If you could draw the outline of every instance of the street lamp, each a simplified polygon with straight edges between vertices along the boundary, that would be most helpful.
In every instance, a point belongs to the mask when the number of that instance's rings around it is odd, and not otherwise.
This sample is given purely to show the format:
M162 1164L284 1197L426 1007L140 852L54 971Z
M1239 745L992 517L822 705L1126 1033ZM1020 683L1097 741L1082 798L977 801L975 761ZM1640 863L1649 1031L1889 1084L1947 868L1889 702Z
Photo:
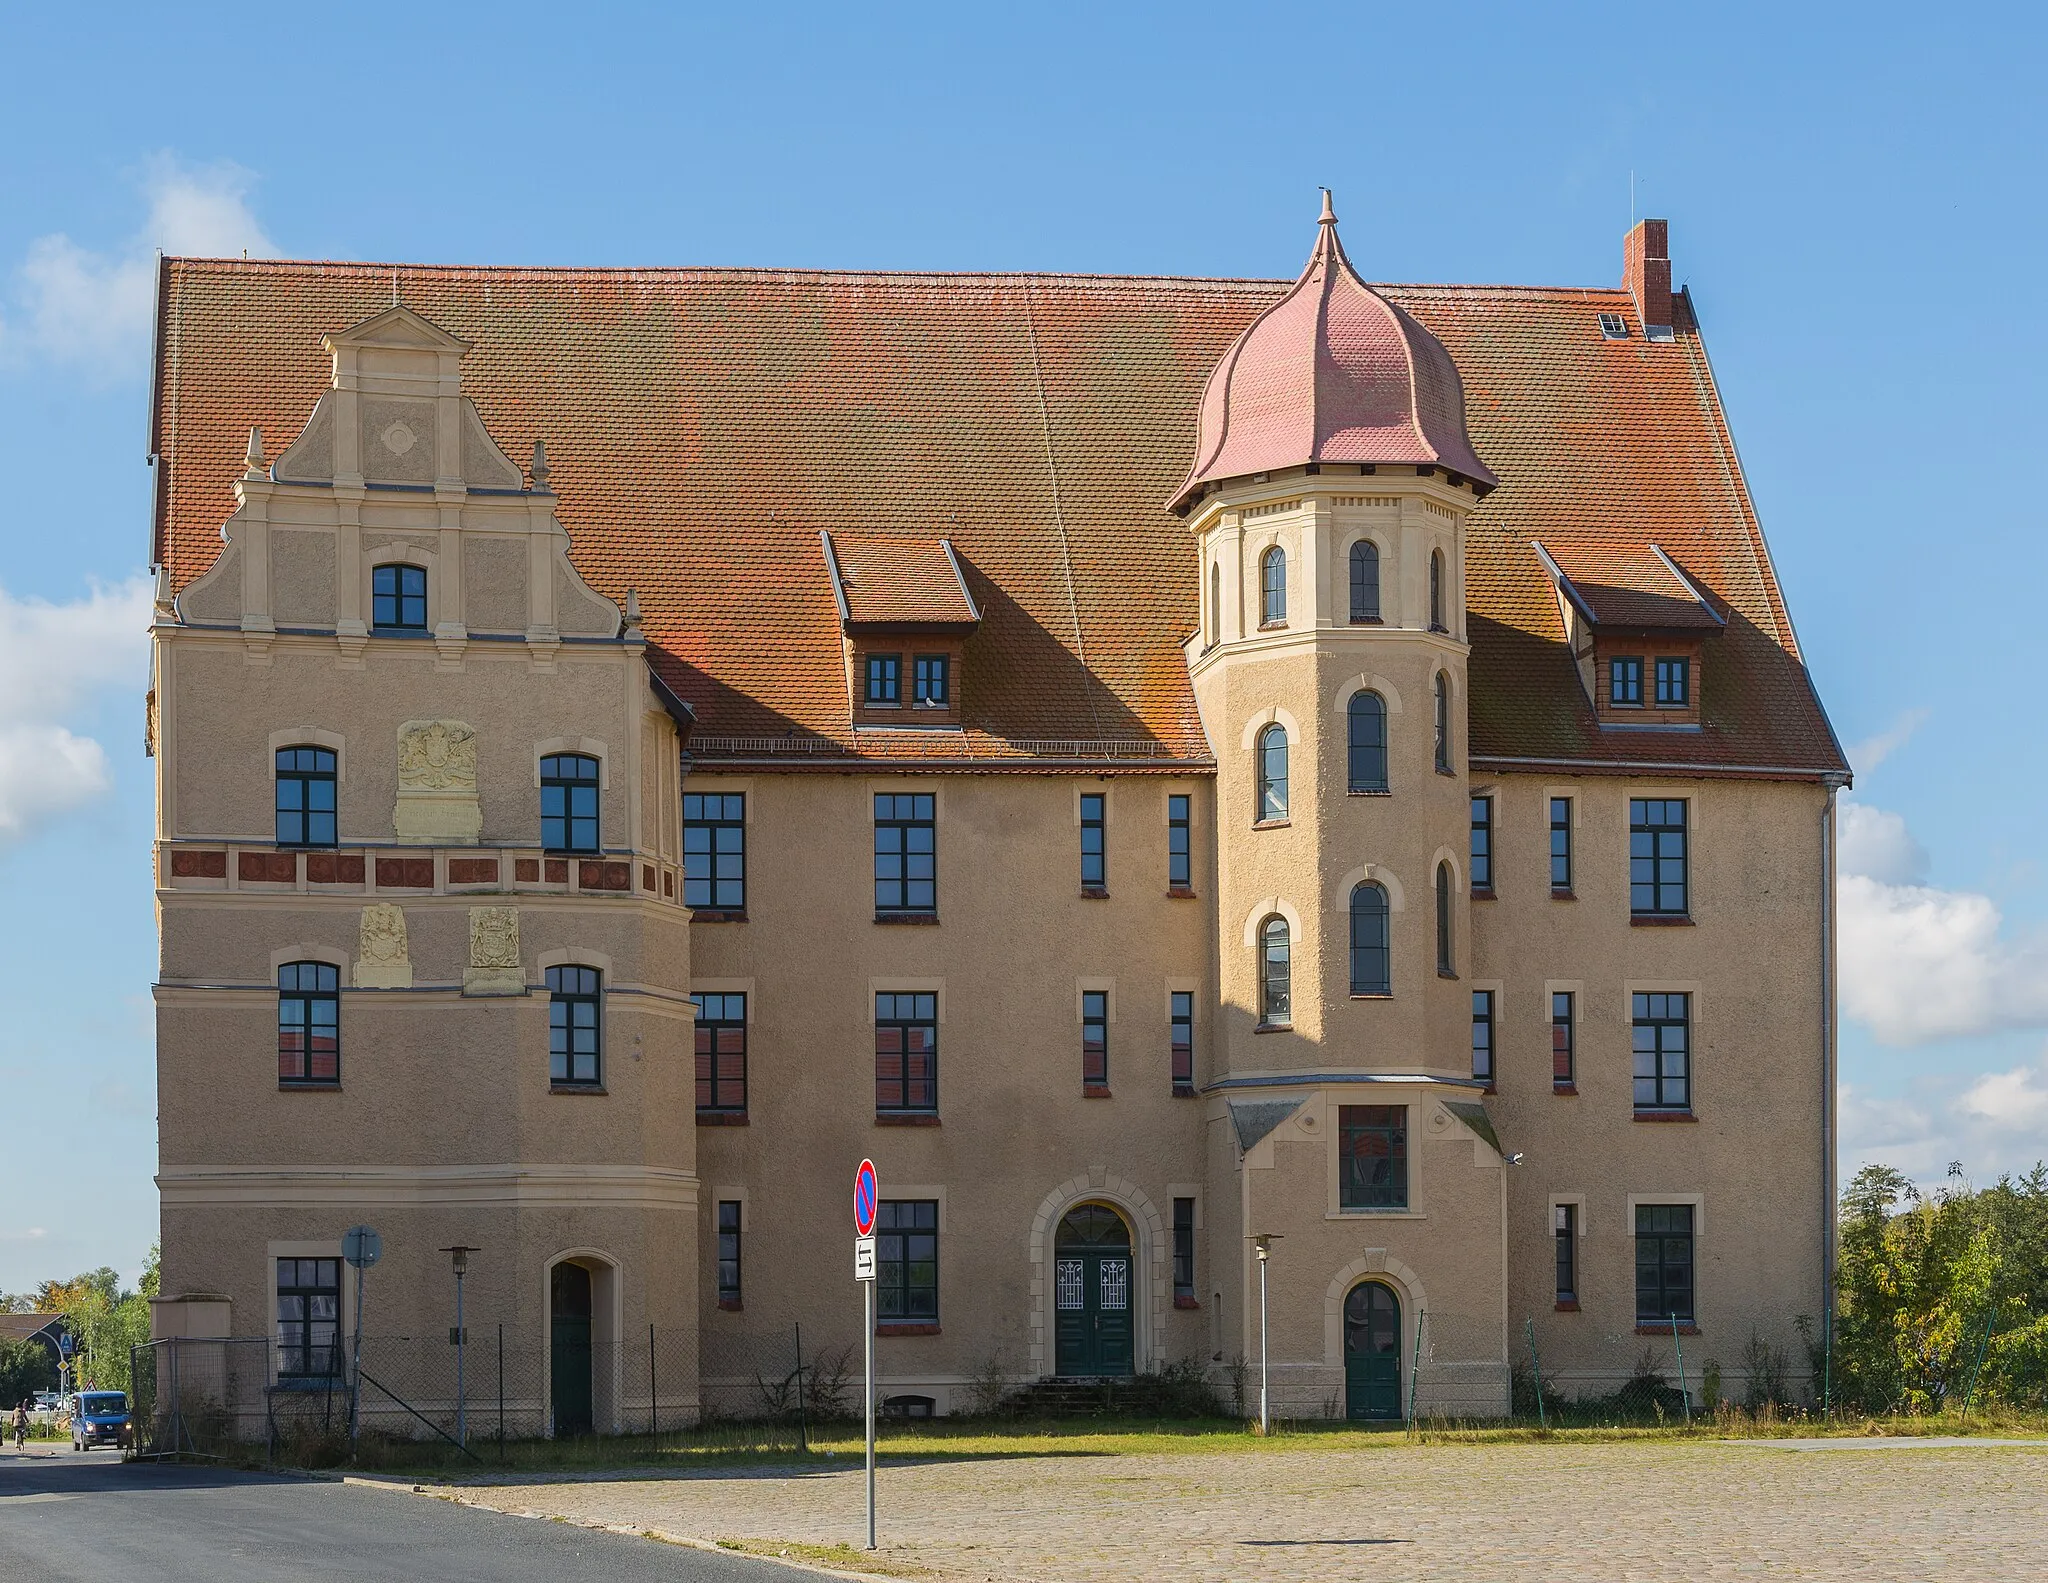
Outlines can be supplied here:
M464 1282L468 1255L480 1248L458 1244L438 1250L451 1254L456 1285L456 1323L449 1336L457 1351L457 1443L466 1449L466 1397L464 1371L466 1336L464 1325Z
M1258 1260L1260 1287L1260 1435L1265 1436L1270 1433L1267 1268L1272 1243L1284 1238L1279 1234L1257 1234L1252 1237Z

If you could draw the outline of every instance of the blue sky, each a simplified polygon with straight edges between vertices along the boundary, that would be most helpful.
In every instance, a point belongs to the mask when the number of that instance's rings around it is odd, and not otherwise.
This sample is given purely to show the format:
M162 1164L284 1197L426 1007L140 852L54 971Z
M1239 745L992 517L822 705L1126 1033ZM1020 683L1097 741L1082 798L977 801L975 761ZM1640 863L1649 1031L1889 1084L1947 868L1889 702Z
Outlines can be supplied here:
M2042 19L2032 7L1722 6L1705 10L1491 6L650 7L587 3L332 13L332 21L233 7L42 7L10 16L0 113L0 995L0 1290L105 1262L133 1275L154 1232L150 763L142 756L148 269L152 249L471 263L729 264L1292 276L1309 243L1319 184L1335 188L1349 251L1370 279L1595 284L1616 280L1630 208L1670 218L1675 278L1690 283L1804 645L1860 777L1844 830L1845 1165L1881 1157L1931 1181L1955 1158L1980 1181L2048 1153L2048 913L2039 843L2047 752L2036 709L2044 574L2037 383L2045 361Z

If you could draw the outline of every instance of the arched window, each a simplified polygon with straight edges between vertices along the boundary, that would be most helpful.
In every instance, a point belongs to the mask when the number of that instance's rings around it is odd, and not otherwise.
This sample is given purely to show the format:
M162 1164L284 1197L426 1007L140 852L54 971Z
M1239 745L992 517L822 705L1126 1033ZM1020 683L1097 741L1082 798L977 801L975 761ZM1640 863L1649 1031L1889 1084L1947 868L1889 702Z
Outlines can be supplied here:
M337 845L336 818L336 787L337 755L331 749L310 745L281 748L275 752L275 840L280 846L331 847Z
M1439 773L1452 774L1450 731L1449 689L1446 675L1439 671L1434 678L1434 706L1435 768Z
M1221 628L1221 581L1220 564L1212 564L1209 582L1209 603L1207 633L1208 642L1212 645L1218 640Z
M1389 906L1386 890L1379 883L1369 881L1356 886L1350 898L1350 992L1355 995L1387 995L1391 993L1390 929Z
M1362 690L1353 694L1347 706L1348 728L1348 789L1355 793L1384 792L1389 789L1387 755L1386 711L1384 702L1376 692Z
M1455 972L1453 945L1452 897L1453 876L1450 863L1441 861L1436 872L1436 915L1437 965L1439 973L1452 976Z
M1441 551L1432 551L1429 574L1429 622L1431 631L1442 632L1446 630L1443 615L1443 593L1444 563Z
M1276 546L1267 551L1261 561L1261 625L1284 624L1287 618L1286 558L1284 550Z
M339 972L335 966L315 960L282 964L278 977L278 1074L280 1084L338 1084L339 1041L338 1026Z
M1288 741L1285 728L1276 722L1263 727L1256 738L1256 771L1257 779L1256 818L1261 822L1286 818L1288 813Z
M579 753L543 756L540 767L541 785L542 845L546 850L561 852L595 852L600 850L598 804L600 784L599 760Z
M373 568L373 625L379 629L422 632L427 628L426 572L423 568L402 564L388 564Z
M1355 623L1375 623L1381 621L1379 552L1376 545L1368 540L1360 540L1350 549L1350 622Z
M1261 925L1259 932L1260 1008L1262 1024L1285 1025L1291 1023L1291 954L1289 925L1283 917L1270 915Z

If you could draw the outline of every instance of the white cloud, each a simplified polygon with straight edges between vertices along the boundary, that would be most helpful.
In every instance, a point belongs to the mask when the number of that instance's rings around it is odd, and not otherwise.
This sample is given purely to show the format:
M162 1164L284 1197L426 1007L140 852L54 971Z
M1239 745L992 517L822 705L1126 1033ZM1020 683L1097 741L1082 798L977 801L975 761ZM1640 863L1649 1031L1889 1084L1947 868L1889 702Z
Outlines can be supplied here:
M1935 1073L1913 1085L1912 1097L1879 1097L1845 1082L1838 1097L1841 1137L1840 1180L1845 1183L1865 1164L1884 1164L1900 1170L1929 1192L1947 1182L1951 1161L1962 1164L1965 1178L1982 1185L2005 1173L2023 1174L2048 1157L2048 1051L2031 1063L1991 1074Z
M105 688L124 686L134 690L138 712L145 679L151 592L147 578L137 577L115 587L95 587L89 597L63 604L13 597L0 588L0 845L19 838L33 827L105 792L112 782L105 750L97 741L76 734L63 722Z
M1852 766L1859 775L1868 774L1907 742L1932 713L1925 706L1904 711L1884 731L1851 745L1847 752Z
M1912 836L1902 815L1862 805L1847 794L1838 800L1839 832L1838 866L1841 874L1861 876L1893 885L1917 885L1926 882L1929 855Z
M1999 909L1987 895L1845 874L1839 879L1841 996L1844 1014L1865 1024L1882 1044L1909 1045L2009 1028L2048 1025L2048 940L2007 937Z
M2048 1054L2036 1063L1982 1076L1960 1097L1959 1109L2001 1130L2025 1130L2039 1142L2048 1131Z
M154 289L155 251L198 256L276 256L277 250L246 203L253 175L230 162L190 169L164 154L148 162L142 183L150 208L140 232L122 249L101 253L80 246L64 233L45 235L32 242L18 273L19 325L0 327L0 347L77 366L104 377L141 373L146 354Z

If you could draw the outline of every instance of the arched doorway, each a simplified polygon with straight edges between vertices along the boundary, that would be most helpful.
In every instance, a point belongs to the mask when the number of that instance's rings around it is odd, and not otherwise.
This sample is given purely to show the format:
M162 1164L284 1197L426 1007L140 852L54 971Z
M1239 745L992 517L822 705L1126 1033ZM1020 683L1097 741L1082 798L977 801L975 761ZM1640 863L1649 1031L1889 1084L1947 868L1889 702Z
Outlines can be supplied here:
M1397 1419L1402 1416L1400 1367L1401 1319L1399 1299L1390 1287L1380 1281L1365 1281L1353 1287L1345 1297L1343 1316L1346 1395L1346 1414L1349 1419Z
M565 1261L554 1265L550 1272L551 1414L554 1434L559 1437L589 1434L594 1430L593 1404L592 1337L594 1309L592 1271L582 1264Z
M1055 1374L1062 1377L1130 1376L1134 1368L1133 1312L1134 1264L1130 1229L1119 1213L1103 1204L1079 1204L1063 1218L1056 1233L1054 1267L1055 1331Z

